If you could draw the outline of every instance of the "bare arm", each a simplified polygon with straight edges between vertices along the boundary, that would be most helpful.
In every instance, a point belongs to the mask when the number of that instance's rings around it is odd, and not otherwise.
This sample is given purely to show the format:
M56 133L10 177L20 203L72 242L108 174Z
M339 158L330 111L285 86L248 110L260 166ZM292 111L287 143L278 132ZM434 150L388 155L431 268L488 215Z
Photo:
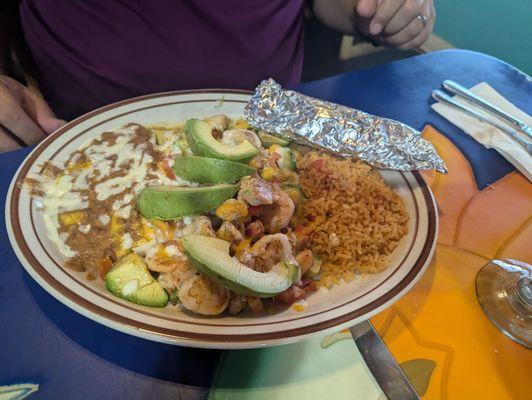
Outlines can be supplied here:
M427 40L434 26L435 18L435 12L433 0L314 0L313 9L316 16L322 23L331 28L347 34L355 34L359 32L365 36L371 38L384 45L396 47L403 49L417 48Z
M0 11L0 152L14 150L23 146L36 143L55 130L65 122L57 119L48 105L40 96L7 75L11 70L11 54L13 34L16 30L14 29L16 22L16 13L9 13L3 7Z

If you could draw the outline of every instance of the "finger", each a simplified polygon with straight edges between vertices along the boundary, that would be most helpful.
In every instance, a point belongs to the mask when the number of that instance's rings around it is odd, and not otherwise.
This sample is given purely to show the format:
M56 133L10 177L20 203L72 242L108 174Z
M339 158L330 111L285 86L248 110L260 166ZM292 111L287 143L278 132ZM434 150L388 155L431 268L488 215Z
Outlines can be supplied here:
M423 8L423 0L406 0L403 5L384 28L384 34L389 35L393 35L399 32L404 29L422 12ZM424 15L428 18L429 16L425 14Z
M382 0L379 5L375 14L371 20L369 27L369 33L372 35L380 35L383 29L391 19L401 7L405 0Z
M4 128L0 127L0 153L1 153L18 149L22 148L22 147Z
M400 46L398 46L398 49L403 50L409 50L414 49L419 47L427 41L430 35L430 33L428 30L424 30L422 33L415 38Z
M46 102L37 94L32 91L28 88L24 86L24 98L23 107L30 116L48 135L58 129L66 123L66 121L57 118Z
M398 47L403 45L420 35L424 29L423 25L420 20L415 19L408 24L404 29L394 35L385 38L385 45L391 46Z
M5 85L0 84L0 99L2 99L2 107L0 107L0 124L2 125L25 143L29 145L37 142L41 140L46 136L44 132L26 113L21 106L19 102Z
M428 18L427 25L423 30L421 34L409 41L399 47L400 50L414 49L419 47L427 41L431 34L434 26L436 14L431 3L429 5L427 12L429 16Z
M355 8L357 15L363 18L369 18L373 17L377 9L378 5L380 2L380 0L359 0Z

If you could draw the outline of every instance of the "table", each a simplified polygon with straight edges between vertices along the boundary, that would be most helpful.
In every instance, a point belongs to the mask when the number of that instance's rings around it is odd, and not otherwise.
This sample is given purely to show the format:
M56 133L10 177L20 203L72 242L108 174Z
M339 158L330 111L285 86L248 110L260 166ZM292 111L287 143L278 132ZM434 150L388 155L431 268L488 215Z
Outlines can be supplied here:
M486 149L429 109L430 92L445 79L453 79L468 87L484 80L528 114L532 113L532 84L526 75L495 58L468 51L451 50L432 53L301 85L297 89L307 94L399 120L421 130L429 124L424 133L436 146L448 163L450 172L445 178L433 173L424 174L439 200L441 224L440 235L435 259L425 275L412 291L393 306L373 318L373 323L423 396L429 399L480 398L514 399L525 398L531 388L532 352L512 342L495 329L483 315L474 298L473 278L480 267L490 257L505 255L531 262L531 185L494 151ZM220 351L183 348L151 342L111 330L75 313L44 292L23 270L9 245L2 212L0 228L0 399L2 385L29 383L19 388L31 398L60 399L88 398L167 399L279 398L312 397L338 399L349 398L356 391L361 398L378 398L381 394L374 381L368 378L362 387L355 387L354 374L367 375L367 370L347 333L343 332L299 344L268 349L244 351ZM0 155L0 209L4 207L7 187L17 167L30 150L26 149ZM337 341L325 349L319 346Z

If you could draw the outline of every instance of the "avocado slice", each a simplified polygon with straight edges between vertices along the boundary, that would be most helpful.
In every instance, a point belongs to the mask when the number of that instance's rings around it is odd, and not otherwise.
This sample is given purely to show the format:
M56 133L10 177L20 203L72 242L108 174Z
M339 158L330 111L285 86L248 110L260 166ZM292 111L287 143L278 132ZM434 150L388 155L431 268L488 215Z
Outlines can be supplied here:
M229 255L230 243L221 239L193 234L184 237L182 242L189 260L199 271L234 292L263 298L275 296L290 287L298 277L299 269L297 265L283 261L276 264L269 272L263 273L253 270Z
M204 187L197 187L193 188L189 187L169 186L150 186L142 190L137 199L137 207L142 215L147 219L156 218L166 220L173 220L184 216L201 214L215 208L234 195L239 190L239 185L223 184Z
M267 133L261 130L260 129L257 133L257 134L261 141L264 147L268 147L274 144L276 144L282 146L286 146L289 144L289 140L287 138L277 137Z
M245 140L237 145L231 145L220 142L213 137L212 132L212 126L206 122L196 119L189 119L185 125L185 131L187 140L191 150L196 155L239 162L246 163L258 153L258 149L252 145L249 141Z
M183 157L176 157L173 166L173 170L176 175L188 181L202 183L228 183L233 182L245 176L251 175L256 169L244 164L221 159L193 156L185 156Z
M110 271L105 275L105 283L108 290L115 295L122 298L137 304L155 307L164 307L168 301L168 296L166 292L158 282L153 277L141 257L135 253L130 253L120 259Z

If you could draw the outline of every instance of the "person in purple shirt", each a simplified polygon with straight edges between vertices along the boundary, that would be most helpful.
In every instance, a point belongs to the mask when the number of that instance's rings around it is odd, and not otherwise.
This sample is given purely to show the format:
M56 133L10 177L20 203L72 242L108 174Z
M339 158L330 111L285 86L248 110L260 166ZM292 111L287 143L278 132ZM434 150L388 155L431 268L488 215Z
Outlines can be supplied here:
M235 88L252 89L263 79L272 77L285 86L295 85L300 81L303 58L303 13L306 6L310 7L318 19L329 27L348 34L358 33L383 45L409 49L418 47L426 41L434 26L435 12L432 0L159 0L18 0L17 4L23 38L31 55L32 73L44 98L12 78L0 74L0 152L36 143L70 119L108 103L149 93L181 89L210 88ZM0 60L4 60L11 40L2 29L9 25L9 14L0 10Z

